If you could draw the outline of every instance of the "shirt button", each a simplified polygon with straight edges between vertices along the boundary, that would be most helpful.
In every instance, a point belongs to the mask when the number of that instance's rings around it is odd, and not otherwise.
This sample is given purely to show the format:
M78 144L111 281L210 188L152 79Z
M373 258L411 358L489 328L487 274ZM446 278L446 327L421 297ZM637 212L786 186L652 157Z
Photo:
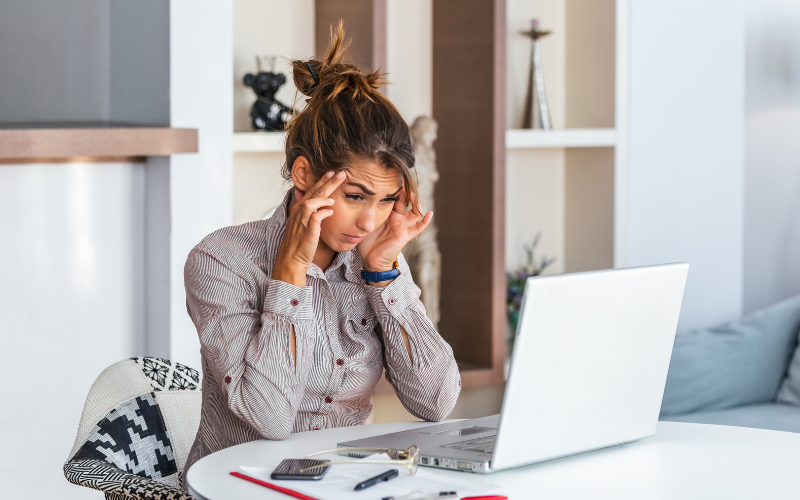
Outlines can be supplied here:
M297 299L292 299L290 302L291 305L293 306L297 306L299 303Z
M226 376L224 379L225 383L229 383L231 382L231 378L230 376Z
M361 324L365 326L367 323L366 317L365 319L364 317L361 321Z
M395 302L395 298L389 298L388 301L389 305L393 305Z
M344 360L342 359L337 359L336 362L337 365L342 366L344 364Z
M327 403L331 403L333 401L331 397L329 396L325 398L325 402Z

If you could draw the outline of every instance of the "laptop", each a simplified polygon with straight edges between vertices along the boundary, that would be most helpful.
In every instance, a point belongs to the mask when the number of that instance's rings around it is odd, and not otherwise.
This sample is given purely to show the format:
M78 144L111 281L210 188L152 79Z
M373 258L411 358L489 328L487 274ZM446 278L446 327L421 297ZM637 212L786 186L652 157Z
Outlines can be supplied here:
M378 447L402 449L416 444L420 450L420 465L479 473L489 473L643 439L655 433L689 266L685 263L529 278L526 283L513 353L500 415L415 428L411 430L340 443L338 447ZM357 452L344 452L351 456L364 456Z

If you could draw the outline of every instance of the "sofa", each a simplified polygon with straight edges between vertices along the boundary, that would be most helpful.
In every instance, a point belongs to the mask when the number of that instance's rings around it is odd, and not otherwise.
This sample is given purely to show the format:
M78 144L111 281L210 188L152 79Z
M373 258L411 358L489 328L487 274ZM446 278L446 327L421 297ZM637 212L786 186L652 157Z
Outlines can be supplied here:
M800 433L800 347L797 342L800 331L800 294L753 313L740 320L716 327L681 333L676 336L659 420L739 426Z

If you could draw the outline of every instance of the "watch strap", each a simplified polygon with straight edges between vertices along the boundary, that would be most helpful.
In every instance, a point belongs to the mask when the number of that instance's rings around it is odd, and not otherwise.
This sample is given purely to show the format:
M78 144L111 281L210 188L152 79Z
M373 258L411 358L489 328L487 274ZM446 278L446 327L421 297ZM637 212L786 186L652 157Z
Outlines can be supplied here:
M362 268L360 273L362 278L363 279L368 282L378 282L391 280L395 278L400 275L399 265L396 259L393 264L393 268L387 271L375 272L368 271Z

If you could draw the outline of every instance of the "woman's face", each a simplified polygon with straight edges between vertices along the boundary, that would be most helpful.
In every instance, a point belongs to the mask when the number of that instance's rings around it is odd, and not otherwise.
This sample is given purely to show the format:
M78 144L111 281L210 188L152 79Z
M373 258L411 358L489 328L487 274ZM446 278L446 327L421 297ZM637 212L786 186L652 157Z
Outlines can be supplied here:
M335 201L332 209L334 214L322 221L320 240L332 250L336 252L345 252L354 248L365 236L379 228L388 218L398 197L402 196L403 178L399 170L386 168L375 160L352 163L346 173L347 177L331 196Z

